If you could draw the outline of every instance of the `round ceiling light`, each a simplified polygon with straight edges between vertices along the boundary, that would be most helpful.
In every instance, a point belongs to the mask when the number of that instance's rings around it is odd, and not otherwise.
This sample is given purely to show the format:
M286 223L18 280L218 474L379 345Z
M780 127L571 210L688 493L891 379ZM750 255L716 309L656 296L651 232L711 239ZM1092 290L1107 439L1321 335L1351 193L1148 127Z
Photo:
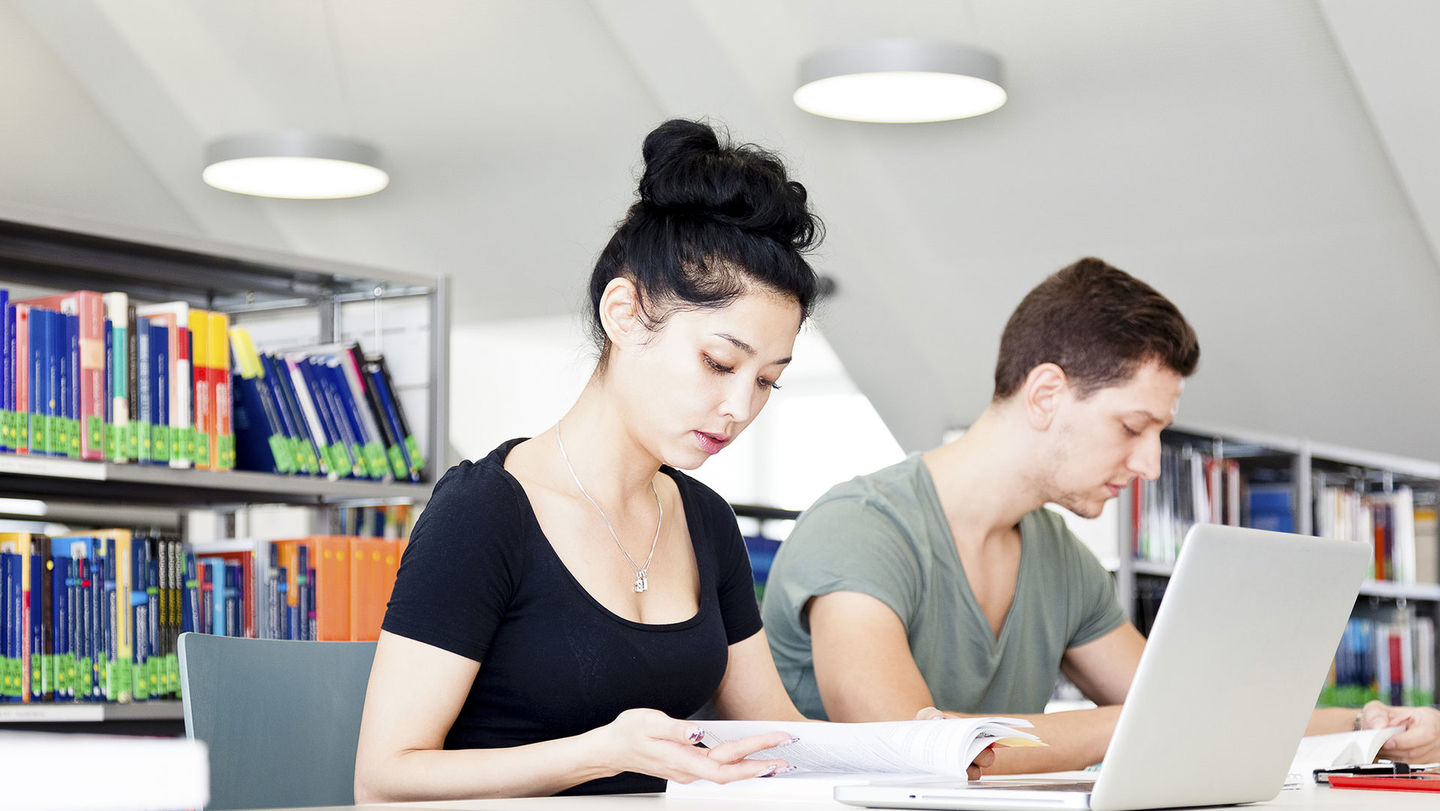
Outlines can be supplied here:
M341 137L292 132L271 134L232 136L215 141L207 147L203 179L209 185L226 191L256 196L299 199L331 199L364 196L380 191L388 185L389 175L379 167L379 152L371 145Z
M989 113L1003 105L1008 97L1001 83L1001 61L992 54L963 45L923 40L900 39L875 41L818 52L806 58L800 68L800 84L793 97L795 104L805 111L830 118L873 123L921 123L966 118Z

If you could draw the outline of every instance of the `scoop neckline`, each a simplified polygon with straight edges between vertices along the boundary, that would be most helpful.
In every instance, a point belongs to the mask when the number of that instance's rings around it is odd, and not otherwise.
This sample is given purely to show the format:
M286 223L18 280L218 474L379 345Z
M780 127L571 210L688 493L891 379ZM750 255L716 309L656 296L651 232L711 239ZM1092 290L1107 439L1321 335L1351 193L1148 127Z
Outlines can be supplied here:
M644 623L621 616L603 604L585 588L559 555L540 523L524 486L517 477L504 467L504 462L511 450L531 437L511 439L496 449L496 453L504 452L493 462L516 493L526 519L534 525L535 531L543 542L544 551L563 573L570 584L591 606L612 620L625 626L639 630L657 632L686 630L701 622L711 598L710 589L706 589L706 579L701 569L701 556L695 548L695 517L692 513L692 499L688 497L687 486L674 469L663 464L659 469L675 483L680 499L700 584L696 613L688 618L671 623Z

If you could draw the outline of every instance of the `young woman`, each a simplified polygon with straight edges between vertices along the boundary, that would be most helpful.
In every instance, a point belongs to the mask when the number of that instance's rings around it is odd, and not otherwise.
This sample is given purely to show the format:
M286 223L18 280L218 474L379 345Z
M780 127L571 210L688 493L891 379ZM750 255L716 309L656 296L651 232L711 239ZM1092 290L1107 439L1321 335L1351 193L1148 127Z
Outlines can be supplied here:
M724 448L759 414L790 359L794 339L816 296L817 281L803 254L819 240L820 224L807 208L806 193L775 156L752 146L725 146L705 124L675 120L662 125L646 137L639 197L599 258L589 285L599 362L578 400L557 424L532 439L507 441L484 459L455 466L438 482L401 564L372 667L356 763L356 802L663 790L664 779L724 781L770 775L787 767L781 760L746 760L746 756L790 741L784 732L702 749L700 731L684 719L709 701L728 718L802 720L779 682L757 611L748 559L731 510L721 497L684 474Z

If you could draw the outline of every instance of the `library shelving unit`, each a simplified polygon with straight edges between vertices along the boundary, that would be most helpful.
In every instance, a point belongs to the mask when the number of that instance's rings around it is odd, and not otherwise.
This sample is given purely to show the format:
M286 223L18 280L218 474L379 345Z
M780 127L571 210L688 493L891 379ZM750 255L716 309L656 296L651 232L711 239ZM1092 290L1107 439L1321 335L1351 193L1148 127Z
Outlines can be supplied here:
M1348 539L1370 544L1377 560L1362 587L1352 617L1381 622L1412 623L1419 617L1440 625L1440 564L1437 559L1434 513L1440 493L1440 463L1319 443L1306 438L1187 426L1167 429L1162 436L1162 471L1158 482L1127 489L1119 501L1116 584L1122 605L1141 631L1145 633L1162 596L1184 533L1195 522L1227 523ZM1431 649L1428 671L1431 682L1440 659ZM1405 656L1420 655L1406 641ZM1349 520L1336 522L1341 513Z
M0 286L27 296L81 289L125 292L137 302L184 301L195 307L229 313L232 323L248 327L262 351L358 340L365 351L393 353L396 388L427 460L421 483L276 475L241 471L219 472L0 453L0 497L44 501L47 522L89 512L92 527L125 520L136 513L177 515L171 526L184 531L184 516L195 509L224 515L254 504L298 505L315 510L315 526L334 528L338 509L351 505L424 504L448 454L447 427L449 308L447 280L170 235L147 233L47 214L0 210ZM0 728L175 734L183 732L179 701L143 701L126 704L82 703L0 704Z

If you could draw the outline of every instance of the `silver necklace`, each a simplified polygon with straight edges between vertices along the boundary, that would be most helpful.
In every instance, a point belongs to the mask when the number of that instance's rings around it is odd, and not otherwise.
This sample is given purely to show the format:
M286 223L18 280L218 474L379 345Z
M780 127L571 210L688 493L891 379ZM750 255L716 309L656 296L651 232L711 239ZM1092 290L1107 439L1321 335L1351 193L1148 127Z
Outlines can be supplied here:
M616 545L622 553L635 575L633 590L637 593L642 593L648 590L648 570L656 550L663 520L663 508L652 478L651 485L659 513L655 533L649 553L643 566L639 567L620 541L612 524L601 507L588 493L581 483L570 461L561 437L560 422L557 421L556 431L557 443L563 459L577 487L582 495L599 513Z

